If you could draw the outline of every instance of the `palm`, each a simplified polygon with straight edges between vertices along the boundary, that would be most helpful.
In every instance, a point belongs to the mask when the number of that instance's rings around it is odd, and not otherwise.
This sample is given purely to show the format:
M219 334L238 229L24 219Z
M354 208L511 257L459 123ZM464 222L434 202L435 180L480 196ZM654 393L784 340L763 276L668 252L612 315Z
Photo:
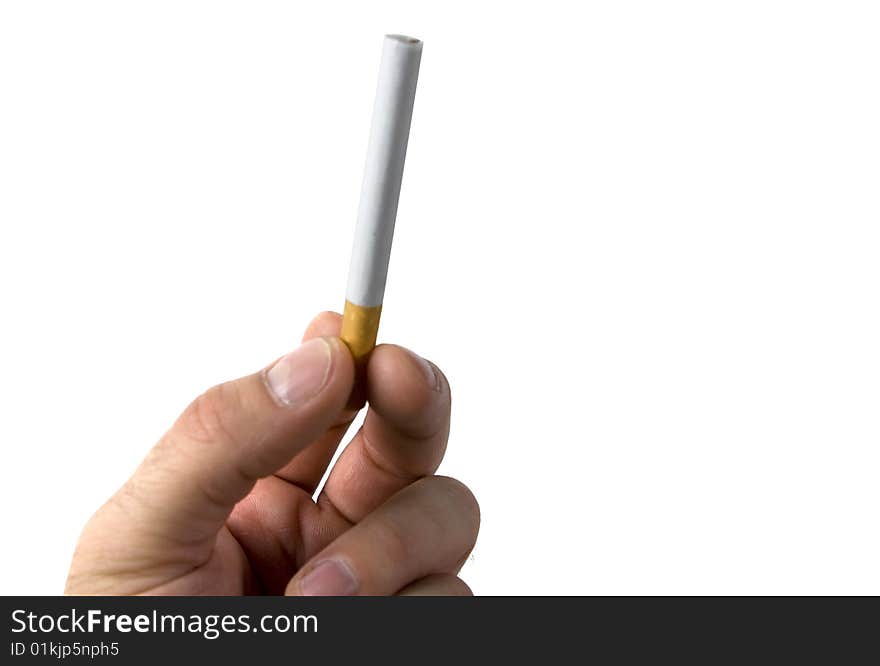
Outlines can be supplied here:
M307 491L274 476L259 482L252 492L236 506L226 526L221 529L207 561L183 576L169 581L158 579L145 591L150 594L203 595L283 594L285 586L301 566L350 525L341 517L328 511L323 516ZM310 536L303 539L304 532Z
M228 522L220 531L208 560L182 577L170 581L158 580L146 593L153 594L208 595L283 594L288 582L302 565L351 525L322 500L323 509L313 502L308 491L276 477L270 477L260 481L249 495L237 505Z

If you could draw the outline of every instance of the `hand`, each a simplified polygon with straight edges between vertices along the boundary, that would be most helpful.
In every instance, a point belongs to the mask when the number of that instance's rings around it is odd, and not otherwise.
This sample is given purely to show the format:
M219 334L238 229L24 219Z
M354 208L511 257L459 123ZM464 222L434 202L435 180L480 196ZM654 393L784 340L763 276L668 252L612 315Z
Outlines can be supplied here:
M365 374L370 407L362 428L340 456L316 502L311 498L355 413L345 407L353 386L354 366L346 346L338 338L341 316L325 312L311 323L302 346L259 373L216 386L193 401L123 487L87 522L73 558L65 592L73 594L235 595L256 593L306 595L470 594L470 590L456 575L477 540L479 509L471 492L458 481L433 475L444 454L449 428L451 390L438 368L399 346L381 345L373 351Z

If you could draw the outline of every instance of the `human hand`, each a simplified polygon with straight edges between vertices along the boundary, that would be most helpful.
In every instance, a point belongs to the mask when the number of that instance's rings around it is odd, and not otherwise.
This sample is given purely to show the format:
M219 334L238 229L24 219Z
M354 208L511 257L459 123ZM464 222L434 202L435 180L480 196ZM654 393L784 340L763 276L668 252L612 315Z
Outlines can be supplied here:
M439 369L399 346L381 345L371 355L365 378L370 406L363 425L336 462L317 501L311 498L355 413L345 407L353 386L354 366L347 347L338 338L341 316L324 312L310 324L301 347L260 372L210 389L189 406L125 484L86 524L75 551L65 591L70 594L234 595L243 594L339 595L438 594L470 594L469 588L456 575L476 542L480 512L472 493L457 480L432 475L443 458L449 430L450 389Z

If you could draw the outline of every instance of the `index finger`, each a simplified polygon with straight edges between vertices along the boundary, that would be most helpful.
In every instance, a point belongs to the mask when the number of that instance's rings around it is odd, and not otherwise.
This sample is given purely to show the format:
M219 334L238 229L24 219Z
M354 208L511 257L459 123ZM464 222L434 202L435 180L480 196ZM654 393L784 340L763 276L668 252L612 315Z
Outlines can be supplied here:
M323 506L330 505L350 522L356 523L399 490L420 478L436 471L445 453L450 423L451 397L449 385L443 373L433 364L407 349L394 345L379 345L372 353L367 366L366 385L369 408L363 425L341 455L331 471L318 502Z

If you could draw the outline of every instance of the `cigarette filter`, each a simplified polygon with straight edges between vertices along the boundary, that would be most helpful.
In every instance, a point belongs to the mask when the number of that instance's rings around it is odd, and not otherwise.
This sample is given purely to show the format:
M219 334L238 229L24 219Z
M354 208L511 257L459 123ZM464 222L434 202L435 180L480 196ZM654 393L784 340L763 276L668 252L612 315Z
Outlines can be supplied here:
M376 343L389 262L422 49L422 41L401 35L386 35L384 43L354 240L343 318L341 337L351 350L360 376L368 356Z

